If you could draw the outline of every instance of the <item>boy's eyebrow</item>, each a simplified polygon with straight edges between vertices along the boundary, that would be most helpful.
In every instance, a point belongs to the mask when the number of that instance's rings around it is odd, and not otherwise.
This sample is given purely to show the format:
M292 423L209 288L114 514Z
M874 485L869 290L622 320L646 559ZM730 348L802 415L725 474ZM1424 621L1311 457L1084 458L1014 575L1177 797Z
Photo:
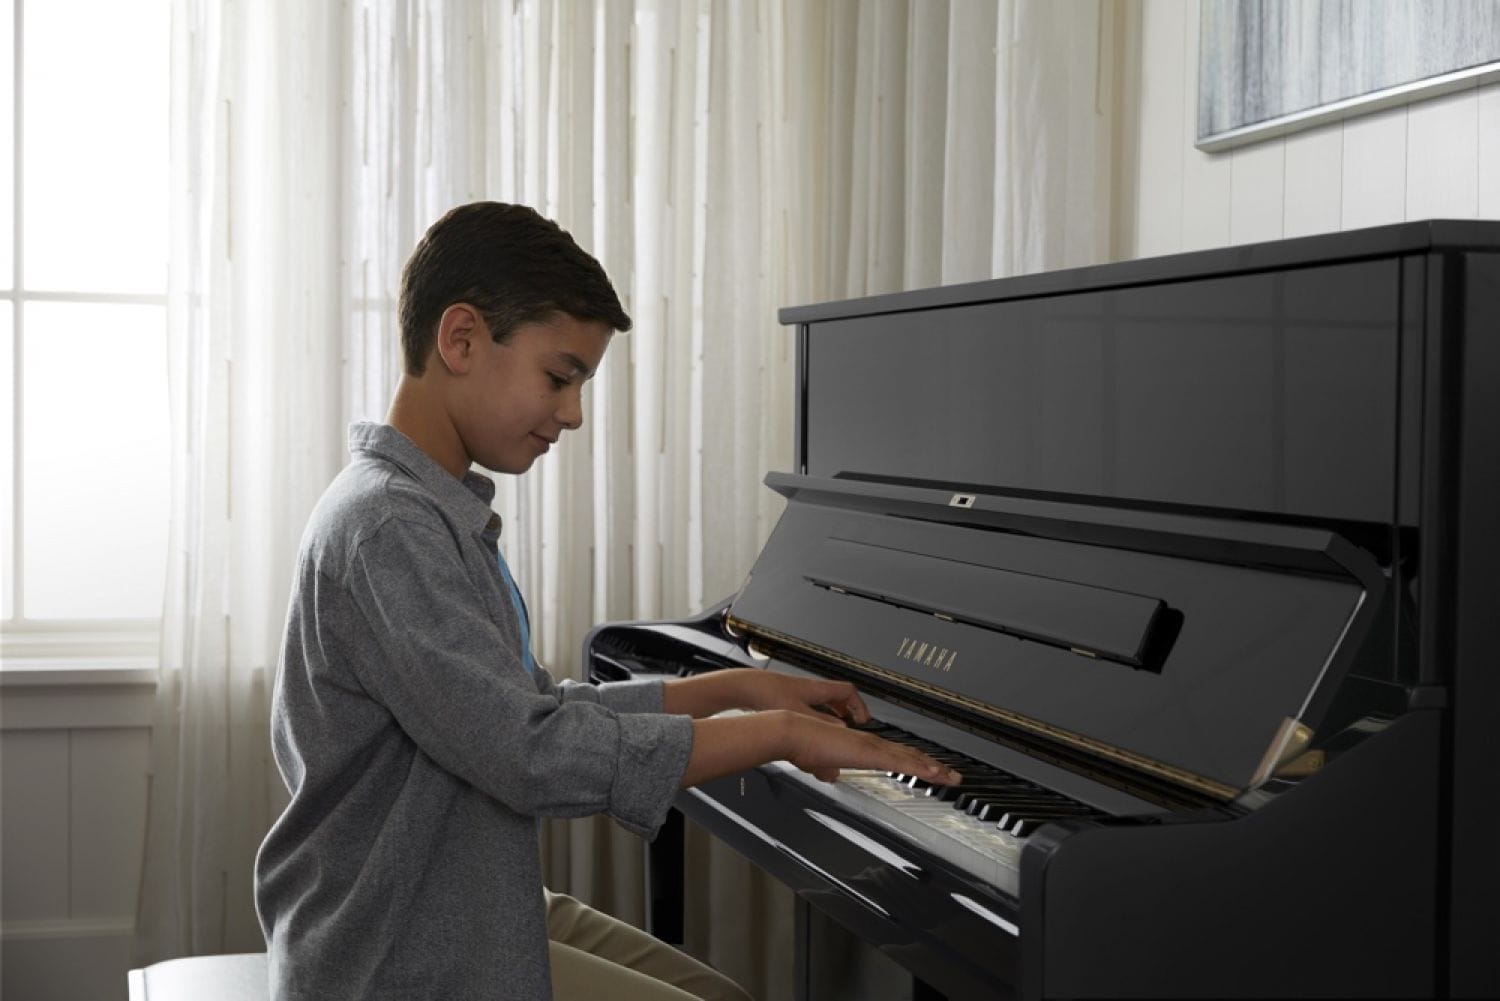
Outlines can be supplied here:
M583 374L586 379L591 378L594 373L583 360L570 352L564 351L560 351L556 354L576 371L572 374Z

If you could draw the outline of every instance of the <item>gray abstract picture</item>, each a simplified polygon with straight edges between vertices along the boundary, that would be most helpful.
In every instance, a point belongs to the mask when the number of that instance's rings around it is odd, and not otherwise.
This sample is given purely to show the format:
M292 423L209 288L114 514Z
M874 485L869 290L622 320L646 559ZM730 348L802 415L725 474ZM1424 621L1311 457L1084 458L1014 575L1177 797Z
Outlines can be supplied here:
M1337 119L1500 79L1500 0L1201 0L1197 147L1211 152Z

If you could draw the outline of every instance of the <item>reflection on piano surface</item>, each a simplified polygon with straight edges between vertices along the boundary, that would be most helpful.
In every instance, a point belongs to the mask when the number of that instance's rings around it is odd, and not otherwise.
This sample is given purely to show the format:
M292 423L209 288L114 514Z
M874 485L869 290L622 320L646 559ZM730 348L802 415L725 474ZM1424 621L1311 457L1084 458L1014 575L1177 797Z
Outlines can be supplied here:
M804 927L811 907L910 970L923 997L1497 994L1492 905L1500 889L1493 762L1500 759L1500 678L1490 650L1500 518L1500 224L1421 223L782 311L797 332L799 395L795 471L767 477L788 505L739 594L693 621L601 625L585 643L595 680L747 667L854 680L885 736L919 746L962 771L963 786L935 789L910 776L850 772L831 785L777 763L681 794L678 809L796 890ZM652 846L653 930L680 936L680 830ZM809 993L811 956L799 942L799 992Z

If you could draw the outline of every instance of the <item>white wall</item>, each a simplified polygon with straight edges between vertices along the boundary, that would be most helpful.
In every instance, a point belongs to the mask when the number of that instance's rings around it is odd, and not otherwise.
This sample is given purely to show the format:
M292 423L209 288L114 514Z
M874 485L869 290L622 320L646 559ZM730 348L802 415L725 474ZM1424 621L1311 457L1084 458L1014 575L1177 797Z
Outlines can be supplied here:
M1193 0L1145 0L1142 10L1137 140L1134 144L1134 198L1121 207L1130 218L1124 257L1143 257L1428 218L1500 218L1500 84L1465 91L1210 155L1195 149L1199 4Z
M22 1001L108 1001L126 998L145 826L150 725L154 687L151 670L90 670L64 676L58 672L15 669L10 663L0 678L0 997Z

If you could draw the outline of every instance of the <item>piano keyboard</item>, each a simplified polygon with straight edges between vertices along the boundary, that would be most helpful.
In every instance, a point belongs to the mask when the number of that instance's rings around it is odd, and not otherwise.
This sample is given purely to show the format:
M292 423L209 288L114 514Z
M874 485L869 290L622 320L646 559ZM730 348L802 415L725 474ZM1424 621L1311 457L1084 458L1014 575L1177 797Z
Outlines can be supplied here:
M947 749L892 726L874 721L862 727L890 740L915 747L962 773L962 784L950 787L934 786L916 777L881 771L844 770L836 783L826 783L784 761L764 766L916 844L961 871L981 879L1013 898L1018 896L1020 855L1029 835L1039 825L1053 819L1103 817L1102 812L995 767ZM864 838L859 832L829 816L819 815L814 818L888 863L916 872L918 865L900 857L897 851Z

